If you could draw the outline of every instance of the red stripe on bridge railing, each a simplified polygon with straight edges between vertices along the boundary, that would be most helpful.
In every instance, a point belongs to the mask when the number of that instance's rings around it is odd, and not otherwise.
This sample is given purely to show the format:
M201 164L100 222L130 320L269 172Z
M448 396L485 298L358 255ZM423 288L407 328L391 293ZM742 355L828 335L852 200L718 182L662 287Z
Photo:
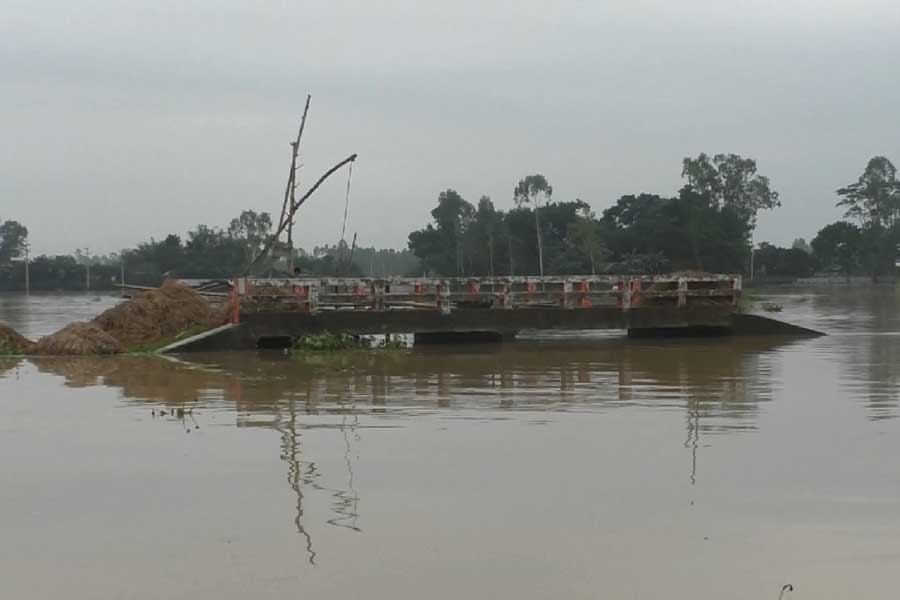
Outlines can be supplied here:
M532 308L575 310L616 307L623 310L661 306L685 307L709 304L736 306L741 290L741 277L734 275L676 275L663 276L625 276L507 277L481 278L310 278L286 279L236 279L234 283L232 322L237 322L241 313L264 312L309 312L348 310L379 312L394 310L427 310L444 312L472 309L510 310Z

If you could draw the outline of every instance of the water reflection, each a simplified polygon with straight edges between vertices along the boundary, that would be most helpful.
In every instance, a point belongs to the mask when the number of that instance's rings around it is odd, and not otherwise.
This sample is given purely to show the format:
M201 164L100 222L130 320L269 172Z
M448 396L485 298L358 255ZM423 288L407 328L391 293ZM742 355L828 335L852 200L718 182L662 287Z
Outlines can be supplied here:
M841 380L843 386L852 394L866 396L870 419L874 421L895 418L898 414L897 390L900 385L900 336L900 299L894 286L882 286L861 291L857 288L835 288L811 296L810 310L838 339L827 349L841 353L840 360L836 361L843 373Z
M235 409L238 425L272 427L296 411L352 416L391 409L396 414L409 414L451 407L455 409L580 410L603 410L619 406L650 406L662 409L687 409L700 430L754 429L759 404L771 399L773 387L781 384L780 366L773 351L793 342L772 338L647 343L623 340L526 343L498 347L446 348L384 353L350 353L345 355L293 357L280 354L223 354L174 359L154 357L90 357L29 359L40 371L62 376L67 386L78 387L101 385L119 388L126 399L175 407L195 406Z
M24 361L24 359L17 357L8 357L0 356L0 378L6 377L18 370Z
M208 355L176 358L149 357L49 358L28 359L42 372L61 376L68 387L104 386L117 388L128 402L151 405L154 410L164 410L188 429L198 427L193 412L215 411L233 413L237 427L270 429L279 433L281 458L286 464L286 481L295 498L293 525L304 539L308 563L316 564L315 543L306 523L304 503L310 490L331 498L329 525L360 532L359 496L354 481L354 463L359 460L357 448L361 438L360 415L389 413L401 419L425 412L452 411L453 417L483 419L487 410L502 420L507 410L525 411L536 424L553 418L553 412L603 411L631 405L685 413L685 447L691 454L690 482L695 485L701 434L754 429L760 403L769 401L782 378L774 351L792 342L771 338L734 340L720 339L653 343L616 339L528 342L511 345L420 349L408 352L368 353L295 357L277 353ZM339 486L326 486L318 464L304 453L304 432L311 427L327 427L339 431L343 438L344 483ZM304 421L304 415L331 415L339 418L326 425Z
M783 319L827 330L830 337L792 342L775 339L640 341L586 335L574 340L548 337L500 347L436 348L393 353L295 357L263 354L85 359L0 359L0 443L10 462L2 528L16 550L5 557L15 595L44 583L41 597L59 596L72 581L100 584L119 573L116 586L91 588L92 597L108 597L131 587L157 590L159 596L246 597L261 589L283 596L301 591L312 597L449 597L495 590L524 598L561 590L564 596L591 597L601 588L613 597L760 596L789 580L820 596L851 596L860 582L884 597L900 538L894 529L900 496L892 462L900 421L882 420L897 413L896 313L887 299L849 302L785 296ZM374 558L373 569L346 569Z

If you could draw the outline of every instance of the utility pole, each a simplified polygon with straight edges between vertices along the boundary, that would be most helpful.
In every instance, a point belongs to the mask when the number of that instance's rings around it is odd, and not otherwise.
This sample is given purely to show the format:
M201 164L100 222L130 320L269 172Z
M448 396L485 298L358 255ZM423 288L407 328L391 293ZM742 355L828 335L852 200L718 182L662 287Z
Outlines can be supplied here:
M90 249L86 247L85 249L86 265L86 290L89 291L90 289L90 266L91 268L90 259Z
M24 242L23 247L25 255L25 289L26 295L30 295L30 270L29 266L30 258L29 251L30 253L30 245L28 242Z
M538 245L539 261L539 266L540 276L544 277L543 255L542 236L539 218L539 200L537 194L534 197L534 210Z
M751 231L750 250L750 267L749 280L752 282L754 278L754 252L753 235Z
M125 294L125 267L124 258L120 258L120 286L121 294L124 298Z

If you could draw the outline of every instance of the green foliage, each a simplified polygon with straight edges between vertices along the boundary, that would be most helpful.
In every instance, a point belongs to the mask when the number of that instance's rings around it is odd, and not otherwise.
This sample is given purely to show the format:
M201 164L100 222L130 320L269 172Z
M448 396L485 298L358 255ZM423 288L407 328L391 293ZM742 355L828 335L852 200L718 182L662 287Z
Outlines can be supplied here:
M371 339L363 336L355 336L345 333L335 334L326 331L318 334L311 334L300 337L294 344L294 350L306 352L333 352L351 350L368 349L371 345Z
M808 254L813 254L813 250L809 243L807 243L805 239L801 237L802 238L795 238L791 246L794 249L802 250Z
M601 226L594 214L589 208L582 208L579 212L574 223L570 223L568 235L576 247L582 254L587 256L590 262L591 274L596 274L598 264L608 255L608 250L603 244Z
M25 244L27 243L28 231L26 227L17 221L9 220L0 223L0 264L8 263L14 259L18 258L24 254Z
M893 226L900 211L900 183L897 179L897 170L890 160L882 156L874 156L868 163L865 170L856 182L835 191L841 197L836 206L846 208L845 218L857 220L865 228L870 228L874 231Z
M477 210L451 190L446 190L439 198L438 209L432 212L435 222L409 234L409 247L412 253L421 260L421 272L444 275L516 275L540 273L540 257L535 239L535 214L532 208L522 205L507 212L497 210L488 196L480 198ZM544 243L545 266L549 272L561 274L589 273L591 269L590 248L594 249L595 266L602 258L599 245L600 227L583 201L549 203L541 207L540 225ZM594 237L582 235L584 230L575 226L585 218L593 223Z
M855 183L841 188L835 192L841 198L836 205L846 209L844 217L858 221L861 226L862 238L857 260L871 276L873 281L877 281L880 275L894 271L900 234L900 183L897 179L896 169L890 160L882 156L876 156L870 159L863 173Z
M762 277L786 277L795 278L811 276L815 271L818 264L815 257L800 249L794 248L782 248L763 242L759 246L755 253L754 260L754 273Z
M41 255L30 260L29 266L31 289L37 291L85 290L87 270L85 265L79 263L74 256L52 256ZM91 273L91 290L111 290L119 277L120 270L118 265L92 264ZM17 261L5 269L0 269L0 290L23 290L25 265L23 261Z
M755 160L747 159L735 154L718 154L711 158L702 152L696 159L684 158L682 165L682 177L688 179L688 187L705 197L713 207L731 210L747 225L748 230L754 230L757 212L762 209L770 209L780 206L779 194L772 190L768 178L757 174L757 165Z
M824 270L839 272L849 276L861 266L864 249L862 230L854 224L844 221L839 221L822 228L811 242L812 251Z
M538 270L540 275L544 275L544 251L543 232L540 220L541 199L547 205L552 195L552 187L544 176L540 174L533 174L520 180L514 190L513 200L518 208L528 204L532 205L534 217L538 256Z
M362 248L357 247L352 254L353 271L361 275L374 276L388 276L393 275L398 276L421 275L421 261L408 249L397 250L393 249L377 249L373 247Z
M634 272L658 272L653 267L651 257L664 257L655 268L666 270L693 269L720 272L741 272L748 259L749 226L733 209L712 205L707 197L686 186L677 197L669 198L646 194L622 196L613 207L604 211L601 221L605 234L604 238L614 261L630 261L647 264L644 270Z
M377 349L382 350L402 350L407 348L407 344L405 340L400 338L395 337L390 339L386 338L382 339L378 344Z

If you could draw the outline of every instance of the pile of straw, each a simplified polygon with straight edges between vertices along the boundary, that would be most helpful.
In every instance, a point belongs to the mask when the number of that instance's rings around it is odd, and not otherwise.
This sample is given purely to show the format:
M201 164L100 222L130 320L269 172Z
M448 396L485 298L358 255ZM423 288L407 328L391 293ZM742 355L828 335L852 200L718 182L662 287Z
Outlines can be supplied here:
M69 325L57 332L40 340L33 349L36 354L51 355L101 355L122 353L126 350L120 342L93 323L76 322Z
M27 354L31 352L35 346L34 342L27 339L20 335L11 328L0 322L0 355L5 354Z
M126 348L155 343L166 339L175 337L191 327L209 324L212 317L208 303L204 298L192 289L176 284L168 284L158 289L142 292L131 300L118 305L106 311L94 319L93 323L116 340Z

